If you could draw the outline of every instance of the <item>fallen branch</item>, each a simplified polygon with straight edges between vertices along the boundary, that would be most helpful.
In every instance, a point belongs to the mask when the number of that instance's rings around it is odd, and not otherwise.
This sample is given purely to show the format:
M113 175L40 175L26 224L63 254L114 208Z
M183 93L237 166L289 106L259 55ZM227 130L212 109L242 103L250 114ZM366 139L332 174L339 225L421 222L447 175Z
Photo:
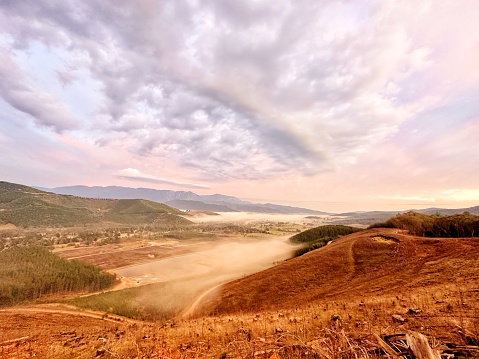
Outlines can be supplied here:
M374 335L376 339L377 339L378 343L383 350L390 356L394 358L402 358L382 339L379 335L375 334Z
M410 348L414 355L418 359L441 359L440 355L437 351L432 349L429 345L427 338L423 334L415 332L411 332L406 335L407 342Z

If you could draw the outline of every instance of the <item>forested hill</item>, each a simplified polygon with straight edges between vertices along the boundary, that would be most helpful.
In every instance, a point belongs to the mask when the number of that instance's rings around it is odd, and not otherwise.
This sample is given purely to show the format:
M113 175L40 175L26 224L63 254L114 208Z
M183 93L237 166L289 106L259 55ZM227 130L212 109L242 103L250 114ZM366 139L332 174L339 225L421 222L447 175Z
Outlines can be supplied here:
M146 224L158 226L185 225L191 222L180 216L183 212L163 204L145 200L137 199L122 200L85 198L66 195L60 195L42 191L26 186L5 182L0 182L0 224L11 224L22 227L65 227L107 223L123 225L139 225Z

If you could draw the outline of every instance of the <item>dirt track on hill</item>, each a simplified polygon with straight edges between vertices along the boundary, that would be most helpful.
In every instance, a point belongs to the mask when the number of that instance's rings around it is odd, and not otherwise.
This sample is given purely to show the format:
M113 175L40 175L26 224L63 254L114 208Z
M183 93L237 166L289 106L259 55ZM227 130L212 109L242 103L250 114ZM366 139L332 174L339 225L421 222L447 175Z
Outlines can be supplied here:
M91 318L117 323L121 322L130 323L143 323L143 322L111 314L106 314L106 313L88 310L81 310L72 306L52 304L54 305L46 305L22 307L16 307L0 309L0 315L7 314L29 314L33 315L40 314L60 314L70 316L75 316Z
M229 283L223 286L218 295L205 298L201 313L229 313L294 308L318 301L327 300L333 301L344 297L361 299L370 296L407 293L429 287L443 288L457 286L466 288L479 287L479 238L449 238L445 239L416 237L403 234L394 229L371 229L340 238L329 245L269 269Z
M206 297L223 285L224 284L219 284L217 285L212 287L202 293L181 315L181 318L186 319L193 316L198 309L205 297Z

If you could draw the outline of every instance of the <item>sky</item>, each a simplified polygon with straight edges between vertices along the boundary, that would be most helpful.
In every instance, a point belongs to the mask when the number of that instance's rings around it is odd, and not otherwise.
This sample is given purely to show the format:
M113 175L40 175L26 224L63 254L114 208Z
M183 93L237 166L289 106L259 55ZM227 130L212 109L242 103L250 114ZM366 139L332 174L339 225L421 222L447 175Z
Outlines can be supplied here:
M256 202L284 204L334 212L364 210L399 210L434 207L461 208L479 204L479 2L468 0L316 0L223 0L140 0L136 1L0 0L0 180L47 188L71 185L123 186L190 191L200 194L221 193Z

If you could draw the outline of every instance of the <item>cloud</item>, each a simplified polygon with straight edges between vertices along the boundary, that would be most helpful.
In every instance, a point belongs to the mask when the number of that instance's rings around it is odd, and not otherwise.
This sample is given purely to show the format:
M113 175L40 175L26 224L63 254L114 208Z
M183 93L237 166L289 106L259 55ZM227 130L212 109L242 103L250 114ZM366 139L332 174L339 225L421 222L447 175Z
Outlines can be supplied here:
M76 128L78 124L78 120L58 98L37 88L26 79L18 65L7 55L0 53L0 76L2 80L0 83L0 96L15 109L29 115L38 125L49 127L59 132Z
M177 187L196 189L209 189L210 187L197 184L187 183L180 182L157 178L151 175L145 174L138 170L133 168L127 168L119 171L115 174L115 177L121 179L125 179L130 181L141 182L152 184L164 184Z
M464 188L460 189L450 189L442 191L441 193L446 199L460 202L465 201L479 201L479 189L477 188Z
M408 4L397 1L320 2L300 1L236 1L205 2L173 0L162 1L118 2L114 7L92 0L79 3L60 1L41 2L31 0L19 2L3 2L0 17L0 28L9 38L5 49L25 53L36 50L32 44L41 43L56 57L54 49L60 49L70 56L56 71L56 80L65 88L80 80L80 72L100 85L93 90L100 104L76 132L83 136L88 133L98 145L127 148L131 156L170 161L181 167L193 170L197 179L223 181L231 179L274 178L278 176L310 176L334 170L356 161L360 156L395 134L405 122L415 120L418 114L435 107L442 101L450 101L458 94L445 85L450 80L457 84L463 75L457 59L441 53L452 43L464 56L472 47L455 45L462 33L447 35L452 27L443 25L436 17L445 18L445 10L434 3ZM11 106L32 116L37 124L51 127L56 131L75 129L78 124L66 105L43 89L30 87L28 79L11 58L4 57L0 64L3 83L0 94ZM465 30L476 29L470 15L460 27ZM447 7L458 11L466 3L445 1ZM468 44L474 44L475 32L471 32Z
M405 201L420 202L435 202L436 198L431 197L413 196L407 196L396 195L392 196L378 196L376 197L380 199L393 200Z

